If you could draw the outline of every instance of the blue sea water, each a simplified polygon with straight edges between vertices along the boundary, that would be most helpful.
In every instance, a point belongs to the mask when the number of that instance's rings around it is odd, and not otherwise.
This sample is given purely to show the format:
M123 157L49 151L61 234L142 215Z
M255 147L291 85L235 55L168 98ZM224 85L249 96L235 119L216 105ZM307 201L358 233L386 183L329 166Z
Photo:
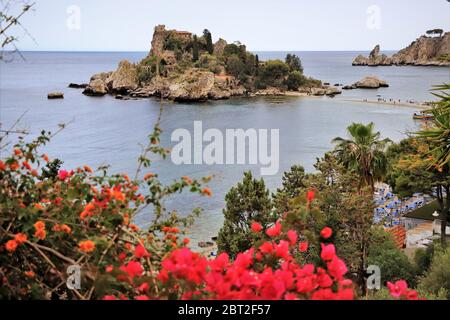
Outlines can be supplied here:
M417 127L411 117L416 110L408 107L358 103L349 101L353 99L376 99L379 95L388 99L426 101L434 99L429 90L432 85L450 82L450 69L434 67L351 67L352 59L361 52L295 52L301 57L306 75L332 83L351 84L368 75L375 75L388 82L391 87L374 90L362 90L344 91L342 96L335 98L267 98L237 99L194 104L177 104L165 101L161 125L163 129L162 143L169 147L174 145L170 141L170 135L175 129L184 128L192 131L194 121L202 121L204 129L215 128L222 130L239 128L280 129L280 169L277 175L264 177L268 187L273 191L280 185L282 173L295 164L303 165L308 171L312 171L315 160L332 147L331 140L337 136L345 136L347 126L352 122L373 122L382 135L398 141L409 131ZM17 57L13 62L0 64L0 121L4 130L26 111L18 128L30 130L32 136L37 134L43 129L56 130L59 123L71 122L67 128L54 138L45 151L53 157L58 157L64 161L64 167L69 169L84 163L94 167L109 163L113 172L125 172L131 175L135 172L140 151L158 116L160 101L156 99L121 101L109 96L99 98L85 97L80 90L67 88L67 84L88 82L91 75L97 72L115 70L119 60L126 59L137 62L147 55L143 52L91 53L73 52L24 52L25 61ZM193 240L204 241L216 235L223 222L222 214L225 193L241 179L244 171L250 170L258 177L260 167L248 165L226 165L222 166L190 165L175 166L170 160L155 159L152 171L158 173L167 182L184 175L196 178L209 175L214 177L209 185L214 194L212 198L203 198L187 194L167 200L168 208L186 216L194 207L202 207L204 211L191 230ZM258 52L260 60L279 58L284 58L287 52ZM152 212L144 212L136 218L138 224L144 226L150 222ZM47 100L47 92L62 91L65 95L65 100Z

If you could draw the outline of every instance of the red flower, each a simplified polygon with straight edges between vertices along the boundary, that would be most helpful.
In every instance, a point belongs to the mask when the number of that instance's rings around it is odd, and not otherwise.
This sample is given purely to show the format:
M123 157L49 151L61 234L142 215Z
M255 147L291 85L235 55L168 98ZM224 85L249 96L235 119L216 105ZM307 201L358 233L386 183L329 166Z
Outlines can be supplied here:
M321 233L322 238L327 239L329 239L332 235L332 229L328 227L326 227L321 231L320 235Z
M133 278L137 276L141 276L143 274L144 270L139 262L135 261L130 261L127 265L120 267L120 271L121 270L127 273L130 278Z
M408 301L409 300L417 300L419 299L417 291L413 290L409 290L406 297Z
M287 233L287 236L290 242L290 245L293 246L297 243L298 237L297 233L293 230L289 230Z
M93 241L89 240L84 240L86 241L80 241L79 244L79 248L82 252L86 253L90 253L94 251L95 249L95 244Z
M263 228L261 224L257 222L253 222L251 226L251 230L256 233L257 233L261 232Z
M102 300L107 300L111 301L116 300L118 299L114 296L112 295L106 295L108 296L104 296Z
M149 284L146 282L145 282L138 287L138 291L143 292L147 292L149 289Z
M27 240L27 235L26 235L22 233L17 233L15 236L14 240L19 244L22 244L26 242Z
M28 161L23 161L22 165L28 170L31 171L32 169L32 168Z
M313 190L311 190L307 192L307 200L308 204L312 202L314 200L315 196L315 191Z
M286 260L288 260L290 256L289 253L289 242L283 240L279 242L275 249L276 255L277 257L282 258Z
M8 252L13 252L17 249L18 245L18 243L14 240L10 240L6 242L5 247Z
M275 237L280 235L282 226L281 225L279 221L277 221L275 225L272 227L266 230L266 234L270 237Z
M307 243L309 242L301 242L299 245L299 250L300 252L304 252L308 251L309 244Z
M127 256L125 252L121 252L118 257L120 261L124 261L127 257Z
M145 257L145 258L150 256L149 252L145 249L145 247L140 244L139 243L136 247L134 252L134 256L139 259Z
M336 253L335 246L332 244L330 244L326 245L322 243L321 245L322 249L321 256L322 260L326 261L330 261L334 259L336 257Z
M69 178L69 172L65 170L60 170L58 174L58 178L62 181L65 181L68 176Z
M399 298L407 295L408 287L407 282L403 280L399 280L394 284L390 282L387 282L387 286L390 291L390 294L394 297Z
M348 270L345 263L340 259L338 257L334 257L331 261L332 262L328 262L327 267L330 275L334 277L334 279L338 280L342 280L344 275L346 274Z
M139 295L141 296L136 296L135 299L136 300L144 301L149 300L151 299L149 297L144 295Z
M18 170L20 166L18 162L17 161L13 161L13 162L9 164L10 170L14 171Z
M272 243L270 242L266 242L260 246L259 249L263 254L271 254L273 252L274 248Z

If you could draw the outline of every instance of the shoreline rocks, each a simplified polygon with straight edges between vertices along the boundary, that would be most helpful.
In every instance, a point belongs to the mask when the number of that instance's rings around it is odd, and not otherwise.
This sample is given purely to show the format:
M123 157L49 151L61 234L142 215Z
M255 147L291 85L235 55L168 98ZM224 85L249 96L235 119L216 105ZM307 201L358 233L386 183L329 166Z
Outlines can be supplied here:
M394 65L399 66L407 65L414 66L435 66L450 67L450 61L448 58L450 55L450 32L444 33L444 35L437 37L422 36L405 48L396 53L391 57L389 57L384 54L380 54L380 46L377 44L368 57L360 55L357 56L352 63L353 66L390 66Z

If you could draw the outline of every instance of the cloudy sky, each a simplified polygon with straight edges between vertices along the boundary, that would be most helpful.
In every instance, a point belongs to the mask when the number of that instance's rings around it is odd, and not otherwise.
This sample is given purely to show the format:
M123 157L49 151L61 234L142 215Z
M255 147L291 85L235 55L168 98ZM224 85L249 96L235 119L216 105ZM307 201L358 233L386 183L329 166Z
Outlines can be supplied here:
M406 46L427 30L433 28L441 28L450 32L450 3L446 0L340 0L228 0L224 1L204 0L51 0L36 0L35 10L24 17L22 22L33 39L20 30L16 35L20 38L19 46L20 50L99 51L149 51L154 25L164 24L169 28L192 31L199 34L207 27L213 34L214 40L221 37L230 42L238 40L246 44L250 50L259 51L314 50L370 50L378 42L384 50L395 50Z

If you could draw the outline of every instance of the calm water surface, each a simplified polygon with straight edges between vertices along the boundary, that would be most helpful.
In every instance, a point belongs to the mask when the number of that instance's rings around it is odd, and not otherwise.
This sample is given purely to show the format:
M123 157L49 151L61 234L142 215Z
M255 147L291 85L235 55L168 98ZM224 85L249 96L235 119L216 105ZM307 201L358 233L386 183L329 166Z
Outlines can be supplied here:
M428 90L433 85L450 81L450 68L398 67L351 67L351 61L359 52L299 52L306 74L331 83L350 84L368 75L376 75L390 83L390 88L375 90L360 90L346 91L340 98L270 98L236 99L198 104L176 104L165 101L162 122L163 132L162 143L171 147L170 134L174 130L182 127L192 131L194 121L202 120L204 129L255 128L280 129L280 169L278 175L265 177L268 187L273 190L280 185L282 173L295 164L301 164L311 172L314 160L332 147L330 141L337 136L344 136L346 126L352 122L374 122L383 135L394 140L400 140L405 132L416 128L411 116L416 110L412 108L357 103L344 101L348 99L374 99L379 95L388 98L424 101L433 99ZM159 113L159 101L155 99L128 101L119 101L111 97L93 98L82 95L80 90L66 88L67 84L87 82L92 74L102 71L114 70L121 59L128 59L136 62L145 57L146 53L33 53L24 53L26 61L16 59L14 62L0 65L0 120L4 129L12 124L23 112L27 112L20 126L35 135L42 129L55 130L59 123L73 121L70 126L54 139L45 151L54 157L62 158L67 169L84 163L94 166L110 164L113 172L126 172L132 175L136 169L136 159ZM258 177L259 166L176 166L169 161L156 160L153 171L158 173L168 182L185 174L196 178L212 174L215 178L209 185L215 194L211 199L188 195L167 200L167 206L185 215L195 207L202 207L204 212L191 231L193 240L202 241L216 235L223 221L221 211L224 205L224 194L241 179L244 171L251 170ZM274 52L259 52L260 59L283 58L286 53ZM64 91L65 100L47 100L46 95L52 91ZM144 226L150 222L151 212L145 212L137 218L137 223Z

